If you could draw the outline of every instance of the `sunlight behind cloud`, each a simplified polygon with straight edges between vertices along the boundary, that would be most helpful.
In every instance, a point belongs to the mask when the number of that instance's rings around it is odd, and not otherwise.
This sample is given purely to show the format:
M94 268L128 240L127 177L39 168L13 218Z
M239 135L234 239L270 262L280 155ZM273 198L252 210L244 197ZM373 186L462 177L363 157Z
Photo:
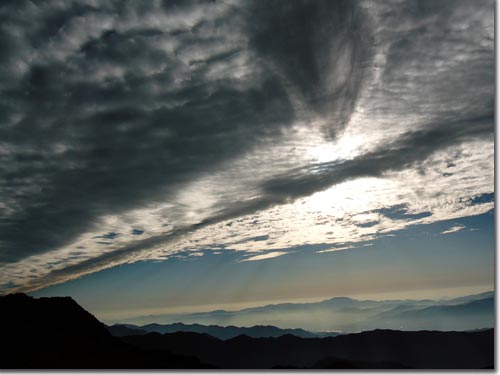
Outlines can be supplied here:
M344 134L338 141L334 141L334 143L323 143L313 147L307 152L313 157L315 161L322 163L345 159L351 159L359 154L359 150L366 142L364 135L348 135Z

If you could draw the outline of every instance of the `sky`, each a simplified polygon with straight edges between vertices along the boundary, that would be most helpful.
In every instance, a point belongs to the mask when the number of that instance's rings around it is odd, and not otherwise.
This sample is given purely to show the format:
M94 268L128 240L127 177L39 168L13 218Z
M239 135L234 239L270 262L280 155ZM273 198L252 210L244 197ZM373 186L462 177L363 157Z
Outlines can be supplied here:
M312 299L336 295L441 294L493 289L494 229L494 1L445 0L245 1L21 1L0 2L0 265L0 294L18 291L44 295L72 295L90 310L110 317L141 310L187 309L282 300Z

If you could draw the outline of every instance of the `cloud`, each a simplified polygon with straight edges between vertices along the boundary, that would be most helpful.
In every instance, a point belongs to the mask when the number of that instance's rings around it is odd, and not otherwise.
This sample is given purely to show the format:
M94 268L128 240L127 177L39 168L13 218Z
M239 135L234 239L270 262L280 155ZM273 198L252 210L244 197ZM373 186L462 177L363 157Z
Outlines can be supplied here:
M461 225L456 225L458 226L454 226L446 230L441 232L441 234L446 234L455 233L460 231L466 228L465 226Z
M273 73L257 72L251 77L213 79L206 69L215 63L233 64L227 53L246 58L245 54L236 50L241 40L234 36L237 31L217 37L220 30L214 26L226 9L205 4L182 6L177 17L169 16L165 9L152 7L146 10L130 5L119 6L115 9L74 6L70 3L60 6L43 4L33 9L27 4L11 3L3 8L3 26L29 58L18 57L17 64L24 64L26 71L17 81L8 80L3 89L4 106L10 122L0 131L5 152L2 156L6 183L1 192L8 214L0 228L2 243L1 262L12 262L37 252L42 253L64 245L84 231L96 229L96 221L101 214L119 214L131 208L174 197L178 190L201 173L208 173L224 161L245 153L266 137L279 138L280 128L288 125L294 114L282 84ZM47 26L57 14L61 18L58 30ZM205 7L208 18L199 16ZM9 18L12 13L21 14L19 18ZM252 64L241 67L252 72ZM187 20L176 25L183 15ZM151 28L156 23L163 28ZM187 50L196 52L194 57Z
M268 3L221 1L156 2L149 4L88 1L55 3L7 2L0 4L0 46L4 52L0 58L0 283L34 289L126 262L167 258L177 252L224 248L235 251L277 250L328 242L334 245L366 241L411 226L479 214L491 210L493 189L494 69L493 1L392 2L356 1L301 1Z
M292 6L280 1L269 3L252 3L249 21L250 43L257 52L258 56L284 77L286 84L291 86L300 103L299 107L310 111L316 114L327 115L329 120L325 128L328 136L335 136L348 122L355 107L373 52L371 35L371 21L358 2L343 0L333 2L332 1L295 1Z
M354 246L342 246L340 247L336 247L329 249L317 251L317 253L325 253L338 251L347 250L355 248Z
M269 259L281 256L287 254L287 252L270 252L264 254L252 256L247 258L243 259L243 261L255 261L260 260Z

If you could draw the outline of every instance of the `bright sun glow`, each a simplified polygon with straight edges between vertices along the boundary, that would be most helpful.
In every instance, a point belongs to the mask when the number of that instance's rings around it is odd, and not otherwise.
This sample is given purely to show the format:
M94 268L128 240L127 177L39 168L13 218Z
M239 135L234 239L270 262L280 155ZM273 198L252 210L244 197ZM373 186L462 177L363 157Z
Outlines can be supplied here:
M345 159L350 159L356 156L366 141L363 135L349 135L345 134L335 143L323 143L315 146L308 150L309 155L315 159L318 162L322 163Z

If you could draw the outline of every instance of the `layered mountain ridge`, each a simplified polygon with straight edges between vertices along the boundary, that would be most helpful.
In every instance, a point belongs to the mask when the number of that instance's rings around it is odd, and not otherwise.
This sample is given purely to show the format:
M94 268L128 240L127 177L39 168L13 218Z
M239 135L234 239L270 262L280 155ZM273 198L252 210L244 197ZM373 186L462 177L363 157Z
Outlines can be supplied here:
M297 368L301 369L324 368L340 368L379 369L383 368L438 369L494 368L494 329L476 330L469 332L375 330L352 334L345 334L334 337L310 338L299 337L288 332L277 337L253 337L243 334L224 339L217 338L205 333L179 331L171 333L137 332L132 328L124 326L128 335L112 335L107 327L69 297L33 298L20 293L0 297L1 347L0 368L5 369L198 369L207 368L246 369ZM472 309L482 310L488 298L446 307L455 309L459 306L472 304ZM240 329L247 330L256 329L273 330L277 334L287 331L278 328L261 326ZM201 325L191 326L173 325L168 329L206 329ZM297 329L290 332L302 333L307 331ZM157 330L161 325L149 325Z
M188 325L193 324L223 326L251 327L257 325L273 326L283 329L300 328L317 336L329 332L357 332L382 328L397 330L456 330L461 331L494 326L494 291L456 298L440 300L388 300L384 301L358 300L346 297L337 297L319 302L307 303L291 303L275 304L232 311L220 310L182 314L173 314L151 315L129 319L125 322L146 331L163 333L170 332L165 330L144 328L151 320L164 325L182 323Z

